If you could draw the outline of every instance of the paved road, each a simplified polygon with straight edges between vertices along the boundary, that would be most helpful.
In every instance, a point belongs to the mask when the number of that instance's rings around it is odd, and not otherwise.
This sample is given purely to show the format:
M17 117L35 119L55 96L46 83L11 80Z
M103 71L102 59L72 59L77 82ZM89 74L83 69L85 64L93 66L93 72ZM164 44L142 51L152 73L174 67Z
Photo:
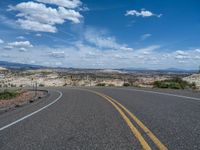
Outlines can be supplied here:
M153 91L139 89L117 88L90 88L86 89L74 88L57 88L55 89L50 89L50 95L44 99L31 104L0 115L0 149L5 150L26 150L30 149L35 150L47 150L54 149L63 150L67 149L72 150L88 150L92 149L109 150L111 149L116 150L164 149L177 150L200 150L200 94L186 91L163 91L159 90Z

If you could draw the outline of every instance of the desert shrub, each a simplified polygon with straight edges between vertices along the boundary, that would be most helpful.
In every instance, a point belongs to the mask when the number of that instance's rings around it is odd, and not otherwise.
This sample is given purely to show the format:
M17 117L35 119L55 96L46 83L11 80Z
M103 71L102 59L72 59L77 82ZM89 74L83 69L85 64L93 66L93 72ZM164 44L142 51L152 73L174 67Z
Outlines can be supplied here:
M16 85L15 84L11 84L11 87L16 87Z
M10 99L15 97L19 95L20 93L17 91L12 91L4 90L4 91L0 93L0 99Z
M126 87L130 86L130 83L125 83L122 85Z
M193 89L194 89L198 88L196 87L196 83L194 81L191 85L192 90Z
M44 87L46 85L42 84L39 84L39 87Z
M168 88L168 84L165 82L159 81L155 81L154 83L154 87L159 88Z
M106 86L106 84L104 83L100 83L96 84L96 86Z
M65 83L64 82L63 86L67 86L69 84Z
M183 87L180 83L173 82L170 82L168 88L175 89L184 89L184 85Z
M116 86L114 84L109 84L108 86L112 87Z
M193 82L193 84L188 83L188 82L183 80L180 78L176 77L176 78L160 81L155 81L154 84L153 84L155 88L164 88L177 89L181 89L190 88L194 89L196 86Z

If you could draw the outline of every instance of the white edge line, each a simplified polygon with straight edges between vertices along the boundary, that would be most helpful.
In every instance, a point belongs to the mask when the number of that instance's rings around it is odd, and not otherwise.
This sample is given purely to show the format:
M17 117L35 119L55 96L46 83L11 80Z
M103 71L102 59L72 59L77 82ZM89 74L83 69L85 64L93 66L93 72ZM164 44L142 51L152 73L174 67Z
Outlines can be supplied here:
M58 91L55 92L58 92L60 94L59 97L52 102L45 106L39 109L38 110L31 113L13 122L0 128L0 131L2 131L7 128L12 126L28 118L45 109L47 108L58 101L62 96L63 95L62 92Z
M191 97L180 95L173 94L160 92L150 91L145 90L131 89L123 89L125 90L136 91L141 92L152 93L162 95L170 96L182 98L189 99L197 101L200 101L200 98ZM119 88L122 89L124 88Z

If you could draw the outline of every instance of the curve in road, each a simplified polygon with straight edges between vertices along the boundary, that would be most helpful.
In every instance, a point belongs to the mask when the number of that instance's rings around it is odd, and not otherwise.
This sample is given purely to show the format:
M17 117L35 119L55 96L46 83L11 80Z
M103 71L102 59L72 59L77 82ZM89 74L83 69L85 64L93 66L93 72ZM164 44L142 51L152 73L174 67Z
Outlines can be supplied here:
M198 150L200 146L199 138L200 128L200 112L199 93L194 93L179 95L175 93L163 93L159 91L149 91L137 89L102 88L82 89L84 88L56 88L62 93L52 92L50 97L45 100L40 101L4 114L0 116L0 149L4 150L15 149L48 149L109 149L121 150L122 149L131 150L146 149L144 150L157 149L163 150L170 149L178 149L185 150L189 149Z
M3 130L12 126L30 117L45 109L49 107L58 101L62 96L63 95L62 92L58 91L55 92L58 92L60 94L58 98L57 98L52 102L41 108L29 114L28 114L25 116L19 119L18 119L15 121L4 126L0 128L0 131L4 131Z
M109 96L92 90L85 90L94 93L102 97L110 102L118 111L124 120L130 128L132 132L139 141L141 144L144 150L151 150L151 148L144 138L138 130L133 124L126 114L125 113L127 113L139 126L150 138L154 143L160 150L167 150L167 147L156 137L154 133L153 133L131 112L120 103L116 100ZM124 109L124 112L123 111Z

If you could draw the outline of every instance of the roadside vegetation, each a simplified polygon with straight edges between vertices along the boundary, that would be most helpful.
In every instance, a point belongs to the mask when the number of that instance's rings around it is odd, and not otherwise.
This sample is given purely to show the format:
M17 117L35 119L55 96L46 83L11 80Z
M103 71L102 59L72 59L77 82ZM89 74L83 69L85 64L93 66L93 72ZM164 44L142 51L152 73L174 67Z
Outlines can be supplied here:
M20 95L21 91L20 93L20 90L10 90L6 89L2 91L0 91L0 100L6 100L14 98Z
M196 89L196 84L194 83L190 83L181 79L181 78L176 77L176 78L166 80L160 81L155 81L154 84L154 88L162 88L177 89Z
M127 87L132 85L129 83L125 83L124 82L123 86Z
M106 86L106 84L104 83L100 83L96 84L96 86Z

